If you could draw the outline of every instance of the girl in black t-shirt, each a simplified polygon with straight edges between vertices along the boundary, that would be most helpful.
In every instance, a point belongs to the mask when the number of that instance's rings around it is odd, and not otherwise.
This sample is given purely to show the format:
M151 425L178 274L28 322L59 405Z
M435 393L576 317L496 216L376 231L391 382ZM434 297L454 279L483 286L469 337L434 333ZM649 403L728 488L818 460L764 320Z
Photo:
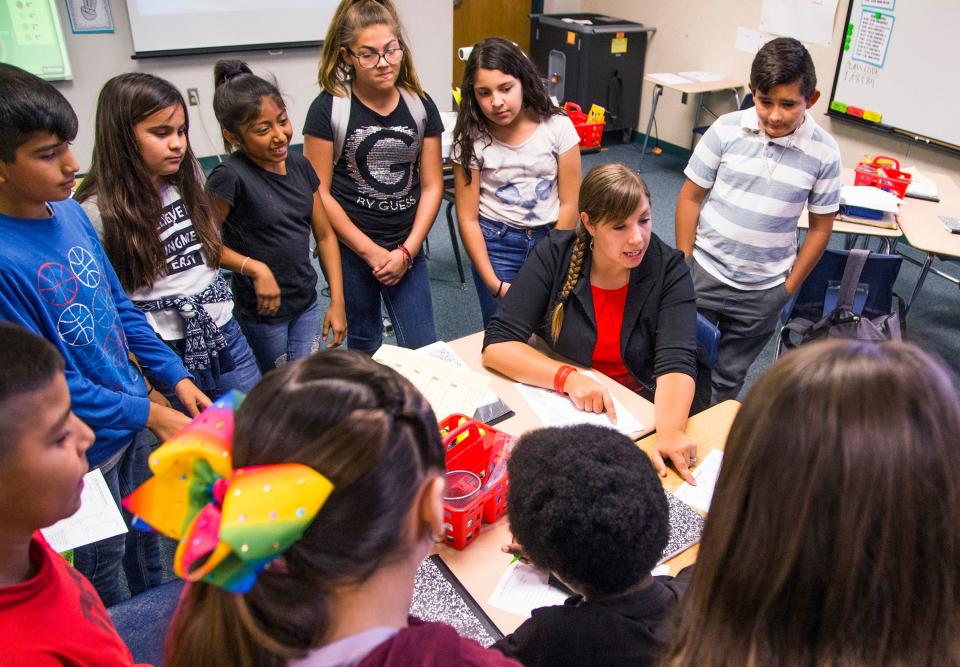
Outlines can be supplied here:
M322 202L341 244L350 348L373 354L382 343L381 299L386 305L399 345L414 348L434 342L436 338L427 264L420 248L438 212L443 187L440 154L441 121L435 105L421 88L393 4L388 0L342 0L327 34L320 66L319 82L324 91L311 105L304 128L304 152L319 176Z
M275 85L255 75L240 61L219 61L215 68L214 110L228 148L237 150L211 174L207 185L225 219L222 264L233 270L238 320L252 347L262 372L317 351L321 339L330 339L330 346L339 346L347 333L338 242L331 230L318 194L319 181L311 165L299 154L288 151L292 129L283 100ZM330 290L330 306L321 322L316 292L317 276L310 260L310 230L316 239L321 262Z

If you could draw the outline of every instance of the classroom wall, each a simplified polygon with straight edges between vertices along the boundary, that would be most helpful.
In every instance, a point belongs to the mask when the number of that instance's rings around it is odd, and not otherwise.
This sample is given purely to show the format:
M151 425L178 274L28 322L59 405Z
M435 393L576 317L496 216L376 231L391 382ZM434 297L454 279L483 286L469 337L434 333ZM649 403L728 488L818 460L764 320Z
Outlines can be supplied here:
M762 0L672 0L665 2L625 0L557 0L565 6L558 11L578 11L606 14L656 27L657 31L649 41L645 67L646 73L708 70L747 81L753 55L735 49L737 28L759 29ZM817 70L822 99L812 110L817 122L839 141L844 165L852 166L866 153L897 156L903 164L952 173L955 180L960 179L960 158L825 117L833 82L842 28L848 0L839 0L831 46L807 45ZM696 103L681 104L679 94L666 89L658 105L657 121L660 139L678 146L689 147ZM645 130L652 91L651 85L645 82L641 112L636 125L641 132ZM735 107L731 96L715 96L717 110L729 111ZM945 108L943 113L956 113Z
M238 57L246 61L256 73L273 73L287 99L294 128L294 143L302 143L301 130L309 105L319 91L316 81L319 48L290 49L274 55L263 52L158 58L131 60L133 49L126 3L121 0L113 0L112 7L116 31L111 34L72 34L66 12L61 10L61 20L74 73L74 80L55 84L73 105L79 117L79 132L74 148L83 172L88 168L92 149L96 100L103 83L113 75L131 71L148 72L170 80L185 94L187 88L196 87L199 93L200 106L189 107L192 145L198 156L214 155L223 151L219 129L212 111L213 64L220 57ZM450 87L452 64L449 54L452 42L452 5L449 0L398 0L397 5L413 50L415 63L423 85L442 111L451 109ZM318 40L325 36L326 26L318 28Z

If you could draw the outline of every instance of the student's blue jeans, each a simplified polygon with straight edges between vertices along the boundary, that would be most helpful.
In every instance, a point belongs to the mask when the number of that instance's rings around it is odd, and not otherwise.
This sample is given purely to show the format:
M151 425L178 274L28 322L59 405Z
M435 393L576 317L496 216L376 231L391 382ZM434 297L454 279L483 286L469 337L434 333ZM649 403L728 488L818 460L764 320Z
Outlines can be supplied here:
M418 253L411 268L396 285L386 286L375 278L369 265L358 255L341 243L340 247L347 321L347 342L350 349L372 354L381 346L383 338L383 323L381 313L381 298L385 305L394 329L398 345L409 348L418 348L436 341L436 334L427 260L423 252Z
M498 279L508 283L513 281L527 257L538 243L549 233L554 225L543 225L535 228L521 229L480 216L479 222L491 264ZM486 328L498 305L498 301L490 291L476 270L472 269L473 277L479 299L484 328Z
M159 546L159 536L155 533L132 529L127 533L74 549L74 567L89 579L107 607L117 603L125 598L120 582L120 569L122 565L130 592L133 596L161 584L163 574ZM111 494L119 506L121 499L131 493L143 482L152 475L148 466L148 458L157 441L155 436L145 428L132 440L115 463L108 462L101 470ZM121 507L121 511L126 523L130 526L131 514Z
M266 373L270 370L291 361L306 357L320 349L322 320L318 301L315 302L302 313L289 321L277 323L264 323L246 315L242 312L237 312L237 320L255 357L261 373Z
M232 318L220 328L227 344L227 349L234 363L234 370L216 376L214 386L198 385L213 401L232 390L248 393L260 381L261 373L253 351L235 318ZM171 388L162 387L162 392L176 409L185 411L182 405ZM167 342L182 358L183 354L183 340Z

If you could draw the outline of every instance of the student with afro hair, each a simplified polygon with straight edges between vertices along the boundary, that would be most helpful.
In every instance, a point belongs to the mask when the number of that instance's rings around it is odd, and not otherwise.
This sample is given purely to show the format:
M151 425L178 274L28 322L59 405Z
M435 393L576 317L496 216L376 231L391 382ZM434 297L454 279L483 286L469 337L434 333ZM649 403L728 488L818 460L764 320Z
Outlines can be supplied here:
M669 530L668 505L661 483L649 459L629 438L607 427L579 425L560 428L547 428L524 434L509 460L509 513L512 532L525 557L538 567L551 571L576 593L562 605L537 609L515 632L496 643L493 647L531 667L539 665L653 665L668 638L667 620L689 580L689 567L676 577L650 576L667 542Z

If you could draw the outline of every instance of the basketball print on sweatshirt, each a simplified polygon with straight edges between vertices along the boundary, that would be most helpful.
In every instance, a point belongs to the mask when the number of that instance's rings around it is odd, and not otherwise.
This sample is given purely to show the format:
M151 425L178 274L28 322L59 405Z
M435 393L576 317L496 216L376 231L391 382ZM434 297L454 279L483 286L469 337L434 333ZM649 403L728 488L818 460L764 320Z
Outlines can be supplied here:
M71 270L56 262L46 262L40 266L37 272L37 279L38 291L47 302L55 306L66 306L71 304L76 298L79 291L79 283Z
M95 288L100 284L101 274L100 268L91 253L87 250L79 246L75 246L70 248L67 255L71 270L79 282L86 287Z
M358 192L357 204L368 209L402 211L416 205L417 199L409 194L414 184L413 165L417 163L419 152L419 141L415 129L398 125L387 127L373 125L358 128L347 138L344 153L347 157L347 171L356 184Z
M93 314L87 306L79 303L74 303L69 306L61 313L57 323L57 328L60 338L68 345L78 347L88 345L95 340L95 324Z

